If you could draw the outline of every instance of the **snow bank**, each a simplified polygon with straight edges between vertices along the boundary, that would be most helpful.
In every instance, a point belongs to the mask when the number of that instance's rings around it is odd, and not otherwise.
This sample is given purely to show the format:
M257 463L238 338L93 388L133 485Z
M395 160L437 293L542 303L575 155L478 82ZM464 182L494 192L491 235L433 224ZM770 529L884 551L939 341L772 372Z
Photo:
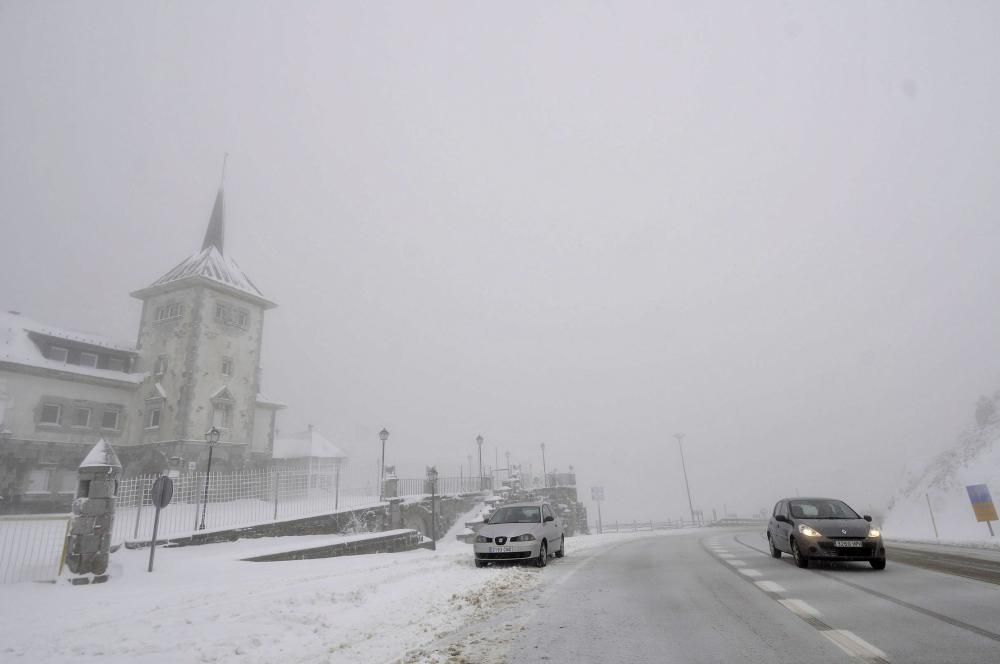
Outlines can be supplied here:
M1000 496L1000 423L992 421L961 435L955 447L932 460L923 471L905 478L902 487L891 502L883 523L883 529L887 538L935 541L934 525L931 519L928 500L932 509L938 533L937 541L944 543L983 545L1000 544L1000 523L993 524L997 537L991 537L986 523L977 522L965 487L974 484L985 484L989 487L995 503Z

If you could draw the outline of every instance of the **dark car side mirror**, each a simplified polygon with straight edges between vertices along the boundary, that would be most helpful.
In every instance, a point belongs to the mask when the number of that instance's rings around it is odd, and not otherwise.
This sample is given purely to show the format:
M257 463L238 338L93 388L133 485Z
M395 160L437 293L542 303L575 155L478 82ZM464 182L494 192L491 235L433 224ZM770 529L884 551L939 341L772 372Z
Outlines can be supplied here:
M550 522L554 521L554 517L552 516L546 516L543 521L546 522Z
M864 520L868 522L872 522L872 516L868 515L864 515L863 518Z
M784 523L790 523L789 518L781 514L779 514L774 517L776 521Z

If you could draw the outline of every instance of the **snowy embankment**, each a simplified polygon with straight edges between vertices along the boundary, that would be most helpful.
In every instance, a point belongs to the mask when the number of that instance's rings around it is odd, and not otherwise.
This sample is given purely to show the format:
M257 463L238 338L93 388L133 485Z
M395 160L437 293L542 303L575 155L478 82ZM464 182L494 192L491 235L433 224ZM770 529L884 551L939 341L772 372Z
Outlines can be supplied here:
M98 658L103 662L376 662L388 662L467 624L488 618L496 612L523 599L525 591L546 583L546 571L528 567L474 568L470 545L454 540L464 523L462 518L439 544L437 550L284 562L250 563L240 559L282 548L317 546L337 541L337 536L272 538L157 550L154 573L146 573L149 550L121 550L112 557L111 579L104 585L82 586L25 583L5 586L0 604L0 661L58 663ZM574 537L567 541L568 556L591 555L604 546L664 532ZM481 507L467 516L474 519Z
M992 523L996 537L991 537L986 523L977 522L966 489L967 485L986 484L989 488L995 503L1000 496L1000 423L990 422L961 435L954 448L938 456L920 473L907 479L903 487L891 502L883 523L885 535L891 539L925 541L974 546L1000 546L1000 523Z

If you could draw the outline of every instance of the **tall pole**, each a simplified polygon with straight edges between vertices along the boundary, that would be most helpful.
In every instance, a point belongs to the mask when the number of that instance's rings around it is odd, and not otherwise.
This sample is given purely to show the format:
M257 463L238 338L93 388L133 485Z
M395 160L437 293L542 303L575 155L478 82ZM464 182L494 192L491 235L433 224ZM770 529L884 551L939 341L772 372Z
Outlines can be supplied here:
M205 517L207 509L211 469L214 447L219 440L221 435L219 429L214 426L205 434L205 437L210 449L207 468L204 493L201 524L198 529L205 530Z
M482 454L482 450L484 439L481 435L477 435L476 441L478 446L479 475L479 490L483 490L483 473Z
M602 501L598 500L598 535L603 533L602 521L601 510L601 502Z
M542 456L543 464L543 488L547 488L547 479L546 460L545 453L546 447L545 443L541 443L540 447L541 447Z
M674 435L678 442L679 446L683 472L684 476L687 495L692 525L695 521L693 507L688 480L684 458L682 441L684 437L684 433L679 433Z
M508 480L509 480L511 476L510 453L508 450L505 454Z

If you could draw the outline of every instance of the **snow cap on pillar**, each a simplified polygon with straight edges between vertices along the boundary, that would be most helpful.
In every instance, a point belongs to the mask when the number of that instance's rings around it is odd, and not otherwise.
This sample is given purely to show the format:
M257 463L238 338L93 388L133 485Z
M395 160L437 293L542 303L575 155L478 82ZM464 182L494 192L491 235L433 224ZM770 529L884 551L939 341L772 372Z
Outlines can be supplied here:
M88 454L80 465L80 469L100 467L113 467L121 470L122 466L120 461L112 447L102 437Z

